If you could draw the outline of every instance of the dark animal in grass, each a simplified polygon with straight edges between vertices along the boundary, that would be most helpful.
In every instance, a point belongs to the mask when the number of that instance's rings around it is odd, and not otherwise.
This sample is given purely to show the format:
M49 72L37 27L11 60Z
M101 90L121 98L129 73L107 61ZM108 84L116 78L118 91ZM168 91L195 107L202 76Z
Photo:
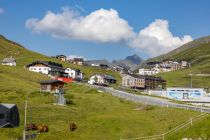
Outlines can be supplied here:
M33 123L29 123L31 124L27 124L26 127L26 131L33 130L37 130L37 126Z
M37 128L38 132L42 133L43 132L48 132L49 131L48 126L44 125L37 125Z
M73 130L77 129L77 127L75 123L70 123L69 125L70 131L75 131Z

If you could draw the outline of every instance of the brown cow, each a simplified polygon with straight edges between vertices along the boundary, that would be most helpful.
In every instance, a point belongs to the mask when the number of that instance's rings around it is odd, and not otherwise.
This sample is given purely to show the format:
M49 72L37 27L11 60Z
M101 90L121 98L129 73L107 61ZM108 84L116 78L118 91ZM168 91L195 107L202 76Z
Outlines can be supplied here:
M37 125L37 128L38 132L42 133L43 132L48 132L49 130L48 126L44 125Z
M75 123L70 123L69 125L70 131L75 131L73 130L77 129L77 127Z

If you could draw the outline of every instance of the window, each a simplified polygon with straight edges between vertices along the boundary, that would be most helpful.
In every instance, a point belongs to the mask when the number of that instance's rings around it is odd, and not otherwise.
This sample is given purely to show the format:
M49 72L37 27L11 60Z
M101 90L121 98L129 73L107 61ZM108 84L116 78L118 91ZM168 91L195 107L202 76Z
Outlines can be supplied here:
M129 83L129 79L127 79L127 85L131 85Z
M0 119L4 119L5 118L5 114L4 113L0 113Z
M47 85L41 85L41 89L43 90L47 90Z

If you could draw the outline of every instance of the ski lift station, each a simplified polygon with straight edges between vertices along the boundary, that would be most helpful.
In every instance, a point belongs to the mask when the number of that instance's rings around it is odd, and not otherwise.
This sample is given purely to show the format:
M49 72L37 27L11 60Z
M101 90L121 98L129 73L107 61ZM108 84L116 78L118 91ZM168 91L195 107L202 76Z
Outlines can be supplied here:
M14 104L0 104L0 128L5 127L18 127L20 122L19 116L19 112L17 106Z

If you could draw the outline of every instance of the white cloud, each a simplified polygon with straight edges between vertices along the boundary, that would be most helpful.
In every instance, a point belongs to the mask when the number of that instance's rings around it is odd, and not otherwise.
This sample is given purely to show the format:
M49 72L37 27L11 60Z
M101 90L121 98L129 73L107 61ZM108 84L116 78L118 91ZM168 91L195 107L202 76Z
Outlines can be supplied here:
M186 35L181 38L174 36L173 35L170 31L169 29L169 25L167 20L158 19L153 22L147 27L141 30L140 31L138 35L129 43L129 46L137 50L138 51L143 51L151 56L157 56L161 54L166 53L192 40L191 36L187 35Z
M2 8L0 8L0 14L3 14L4 13L4 9Z
M84 58L82 59L87 60L85 57L77 55L70 55L66 57L68 58L66 59L71 60L75 58Z
M112 42L116 43L124 40L124 43L138 52L143 52L151 56L156 56L165 53L174 49L190 41L192 41L192 37L188 35L185 35L181 38L173 35L169 29L169 24L167 20L159 19L156 20L150 24L145 28L139 31L139 33L135 33L126 20L121 18L116 10L112 9L107 10L105 9L100 9L93 12L86 16L81 16L79 12L72 8L64 7L62 9L62 13L55 13L48 11L42 19L38 19L34 18L28 19L25 24L27 28L31 29L35 33L45 33L50 35L56 38L69 39L86 40L96 42Z
M116 10L112 9L107 10L103 9L100 9L93 12L86 16L80 16L79 13L74 11L69 8L62 8L63 12L61 13L57 13L57 14L50 11L47 12L45 16L41 19L37 19L33 18L27 20L26 23L26 27L30 29L32 29L33 32L38 33L46 33L51 35L54 37L58 38L71 39L86 40L100 42L117 42L121 41L126 40L132 36L133 34L132 28L128 25L127 21L119 17L118 13Z

